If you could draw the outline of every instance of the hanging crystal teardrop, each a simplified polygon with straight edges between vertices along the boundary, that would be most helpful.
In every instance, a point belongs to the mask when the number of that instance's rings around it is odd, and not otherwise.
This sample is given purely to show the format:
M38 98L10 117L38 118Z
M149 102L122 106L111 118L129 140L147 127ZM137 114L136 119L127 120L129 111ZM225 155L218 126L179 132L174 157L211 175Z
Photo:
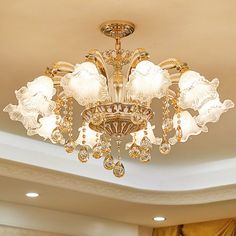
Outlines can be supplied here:
M111 146L110 142L102 141L101 144L101 152L106 155L110 153L111 153Z
M89 156L88 147L86 146L82 146L79 151L78 154L78 159L83 163L87 162L89 158Z
M168 141L164 141L160 144L159 149L160 153L161 153L165 155L169 153L171 149L171 146L169 142Z
M144 136L141 141L140 144L140 149L143 150L150 150L152 148L152 144L150 140L147 136Z
M67 140L64 146L65 149L67 153L72 153L74 151L75 147L75 142L74 141L69 139L68 142Z
M140 157L140 152L141 154L140 148L137 144L133 143L130 148L129 150L129 154L130 158L131 158L135 159Z
M162 125L162 129L166 132L168 132L172 130L173 128L173 123L172 119L168 118L166 118L165 120L164 118Z
M60 128L55 128L52 133L51 136L52 141L56 143L61 143L63 140L63 135L62 135L60 130L58 129Z
M93 152L92 155L95 159L100 159L102 156L101 143L100 142L96 144L95 144L93 148Z
M120 178L120 177L124 176L125 172L125 170L123 165L119 160L115 165L113 169L113 173L115 176Z
M104 160L103 164L105 169L110 170L112 170L113 169L115 165L113 157L111 155L107 155L104 159Z
M149 162L151 159L151 154L149 150L142 150L140 156L140 161L143 162Z

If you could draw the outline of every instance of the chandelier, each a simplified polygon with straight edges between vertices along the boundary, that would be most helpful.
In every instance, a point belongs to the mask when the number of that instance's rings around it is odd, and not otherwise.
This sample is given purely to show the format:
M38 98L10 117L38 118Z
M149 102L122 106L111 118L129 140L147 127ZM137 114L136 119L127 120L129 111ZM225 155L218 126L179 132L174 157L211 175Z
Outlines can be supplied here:
M197 135L208 130L206 124L210 122L215 122L219 120L221 114L234 107L233 101L227 100L221 102L217 90L219 83L218 79L208 80L197 72L190 70L187 64L173 58L165 60L157 65L149 61L149 55L142 47L133 51L121 49L121 39L133 33L135 29L134 23L120 21L110 21L102 24L100 28L102 33L115 39L115 49L102 52L91 50L85 57L84 63L74 65L61 61L46 69L45 75L39 76L15 92L19 104L15 105L10 104L3 110L9 113L11 119L21 122L30 136L37 134L55 144L62 144L68 154L78 149L78 159L83 163L87 162L91 156L96 159L104 158L103 165L108 170L112 170L115 177L121 177L126 173L121 156L121 146L125 136L131 135L131 142L125 144L130 158L137 159L144 163L151 160L151 150L153 145L158 145L161 154L168 154L172 146L179 142L186 142L191 135ZM160 137L156 137L153 131L154 127L150 122L155 115L150 105L154 98L160 99L163 108L161 128L162 132ZM73 120L73 111L75 102L85 107L81 114L83 122L76 135L73 128L77 121ZM116 146L117 154L113 157L111 149L113 139ZM112 73L108 73L107 65L114 67ZM128 73L124 75L125 65Z

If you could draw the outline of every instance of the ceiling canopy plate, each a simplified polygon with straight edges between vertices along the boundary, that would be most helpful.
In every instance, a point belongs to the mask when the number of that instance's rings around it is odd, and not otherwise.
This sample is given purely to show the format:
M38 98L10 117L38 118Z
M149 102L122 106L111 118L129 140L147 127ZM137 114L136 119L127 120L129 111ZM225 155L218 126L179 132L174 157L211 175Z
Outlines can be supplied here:
M108 21L101 24L100 29L103 34L109 37L116 38L121 38L126 37L133 33L135 29L135 25L131 22L125 21Z

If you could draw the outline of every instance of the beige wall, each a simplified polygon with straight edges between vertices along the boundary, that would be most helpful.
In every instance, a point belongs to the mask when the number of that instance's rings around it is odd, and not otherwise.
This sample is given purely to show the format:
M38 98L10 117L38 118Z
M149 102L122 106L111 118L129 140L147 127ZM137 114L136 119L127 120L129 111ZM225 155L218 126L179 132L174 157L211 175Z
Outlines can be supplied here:
M68 236L70 235L61 234L46 232L39 231L33 230L24 229L0 225L0 235L3 236Z

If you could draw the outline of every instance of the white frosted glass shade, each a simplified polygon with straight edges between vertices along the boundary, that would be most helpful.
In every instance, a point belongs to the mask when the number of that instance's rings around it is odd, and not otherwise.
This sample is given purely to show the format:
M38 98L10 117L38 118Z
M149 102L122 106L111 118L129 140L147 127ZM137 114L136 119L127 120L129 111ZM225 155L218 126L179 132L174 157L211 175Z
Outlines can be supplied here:
M184 109L191 108L195 110L197 110L207 102L218 97L219 96L216 90L219 84L219 83L218 79L213 79L211 82L207 80L197 72L189 70L189 71L184 72L181 76L179 82L180 94L179 103L180 107Z
M100 74L94 63L89 62L85 62L80 64L76 64L73 72L65 75L61 81L61 86L63 87L65 95L74 97L77 102L81 105L84 106L88 104L95 103L99 101L103 101L109 98L107 85L106 84L106 78L101 74Z
M6 106L3 111L6 112L8 112L11 120L17 121L21 122L26 129L33 129L38 127L39 125L37 120L38 118L38 113L36 112L29 112L24 110L21 105L14 105L10 104Z
M199 109L199 114L196 118L197 123L202 126L209 122L217 122L222 114L225 112L227 112L229 109L234 107L234 103L230 100L225 100L222 104L219 99L220 98L215 98L217 99L210 100Z
M163 97L166 93L171 83L168 72L165 70L163 70L158 66L149 61L145 60L138 63L135 69L132 69L131 73L129 77L129 81L126 86L127 88L127 96L135 100L145 101L149 101L155 97L159 98Z
M56 116L57 115L53 114L52 115L45 117L39 119L40 126L37 130L36 128L36 133L42 137L46 139L50 139L53 142L51 138L51 137L53 130L57 127L56 120L57 122Z
M83 134L85 134L86 138L85 137L86 142L86 146L87 144L90 148L94 148L92 147L96 144L97 134L99 139L101 135L101 133L99 133L93 130L89 127L88 123L86 123L85 126L83 126L78 129L79 133L79 135L76 141L76 144L79 145L84 145L82 144L83 138ZM85 132L82 131L83 128L85 128Z
M16 97L18 101L18 105L14 105L10 104L5 107L4 111L9 113L10 118L13 120L19 121L23 124L26 129L34 129L39 127L38 118L39 115L43 116L47 116L51 114L55 107L55 103L51 100L53 95L55 94L55 90L53 87L53 82L50 77L45 76L41 76L28 83L27 82L27 87L23 87L16 91L15 90Z
M181 119L177 118L177 114L174 115L173 120L173 126L177 131L178 124L178 120L180 120L180 126L182 131L182 135L181 142L186 142L191 135L197 135L201 133L202 132L207 132L207 128L205 126L203 127L199 127L196 122L194 117L187 111L184 111L180 112L180 118Z
M161 138L159 138L155 137L153 130L154 130L155 126L152 126L150 122L148 122L147 125L147 137L148 137L152 144L159 145L161 142ZM136 140L135 144L140 145L142 139L145 135L144 134L144 130L140 130L140 131L133 133L131 133L132 139L133 137L133 143L134 141L134 136Z

